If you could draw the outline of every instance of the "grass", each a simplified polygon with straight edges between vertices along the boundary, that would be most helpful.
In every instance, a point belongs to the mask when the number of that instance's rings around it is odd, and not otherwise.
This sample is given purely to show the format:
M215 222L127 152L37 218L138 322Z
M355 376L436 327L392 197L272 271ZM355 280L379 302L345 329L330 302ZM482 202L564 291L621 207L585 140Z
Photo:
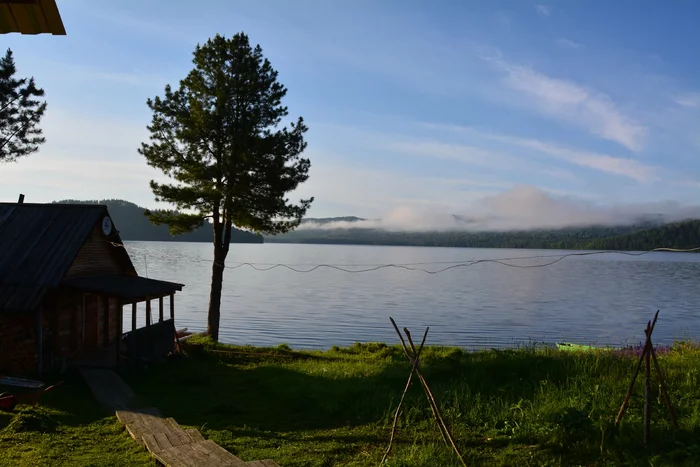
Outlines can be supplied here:
M680 430L673 429L655 384L653 388L652 444L645 449L642 442L642 385L640 379L623 423L616 427L613 423L636 363L633 356L612 352L562 352L555 349L533 348L467 353L455 348L426 347L422 354L423 370L468 465L521 466L597 465L700 466L700 348L681 343L659 357L680 422ZM203 351L189 350L186 357L124 374L143 406L155 406L182 425L193 427L245 460L273 458L282 466L377 466L386 448L393 415L410 369L399 347L369 344L319 351L296 352L285 346L270 348L231 347L200 340ZM86 401L85 389L75 383L48 395L41 409L26 409L14 415L0 415L0 465L36 465L43 461L53 465L148 465L150 461L114 420ZM444 445L420 386L414 385L406 400L389 466L458 466L454 453ZM17 423L18 416L38 417L44 422Z
M108 467L109 466L152 465L149 456L129 437L113 415L101 409L85 385L74 377L69 377L63 385L43 397L39 406L33 407L20 405L11 413L0 412L0 467L11 467L48 465Z

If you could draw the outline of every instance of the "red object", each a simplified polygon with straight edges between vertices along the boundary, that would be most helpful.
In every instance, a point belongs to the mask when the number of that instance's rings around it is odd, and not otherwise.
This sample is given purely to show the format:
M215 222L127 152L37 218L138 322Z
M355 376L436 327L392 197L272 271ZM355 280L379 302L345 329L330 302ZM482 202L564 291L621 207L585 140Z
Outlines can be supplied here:
M4 393L0 394L0 410L7 411L12 411L20 403L28 404L35 406L43 395L64 383L62 381L44 389L41 391L34 393L20 394Z
M0 396L0 410L8 412L13 410L17 404L17 397L10 393L2 393Z

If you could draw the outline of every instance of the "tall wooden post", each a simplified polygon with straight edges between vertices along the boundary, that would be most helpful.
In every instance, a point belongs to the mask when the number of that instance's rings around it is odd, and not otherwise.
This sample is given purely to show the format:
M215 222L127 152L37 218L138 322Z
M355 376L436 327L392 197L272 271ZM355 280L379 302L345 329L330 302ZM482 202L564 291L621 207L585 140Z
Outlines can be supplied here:
M118 369L120 365L121 353L121 347L123 324L123 308L124 304L121 300L117 300L117 325L116 348L116 365Z
M159 322L162 322L164 318L164 300L162 296L160 297L159 298Z
M644 440L645 446L648 446L650 439L650 419L651 401L650 366L651 347L650 332L650 326L648 325L645 333L647 337L644 351L645 351L644 359L645 367L645 388L644 411Z
M58 304L55 298L54 302L51 308L51 320L52 324L51 327L53 328L51 333L53 342L53 358L49 365L53 365L56 360L60 357L61 341L60 330L60 317Z
M146 326L150 328L151 322L151 302L150 298L147 298L146 303Z
M43 306L40 306L37 313L38 318L37 329L37 350L38 354L37 359L37 370L39 375L41 376L43 371Z
M174 293L171 293L169 297L170 315L170 319L174 321Z
M132 304L132 331L135 331L137 326L137 303L135 302L133 303Z
M82 315L81 322L81 350L85 349L86 343L86 327L87 321L86 314L87 298L85 292L82 295L82 304L81 309L82 307L81 317Z

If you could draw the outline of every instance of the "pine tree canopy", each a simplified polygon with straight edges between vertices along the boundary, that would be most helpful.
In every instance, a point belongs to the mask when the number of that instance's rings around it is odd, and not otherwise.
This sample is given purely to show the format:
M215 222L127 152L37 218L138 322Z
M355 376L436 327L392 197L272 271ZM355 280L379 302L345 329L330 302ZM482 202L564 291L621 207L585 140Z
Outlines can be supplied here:
M44 90L36 87L34 78L15 78L16 68L12 51L8 49L5 56L0 61L0 162L12 162L20 158L36 152L45 141L41 130L38 125L45 112L47 106L46 102L41 102L35 98L44 96Z
M277 81L278 74L264 57L260 46L252 47L246 34L239 33L229 39L219 35L196 47L193 56L194 69L180 82L177 89L166 86L164 96L148 100L147 104L153 113L149 142L143 143L139 151L151 166L160 170L175 181L167 184L150 181L157 200L171 203L189 214L174 214L166 211L150 212L149 216L154 223L167 223L173 233L189 231L199 226L209 217L214 221L217 241L227 248L226 236L231 224L258 232L272 234L283 233L297 226L314 199L301 199L298 204L290 203L286 195L307 179L311 161L301 156L306 144L303 134L308 130L301 117L283 127L283 119L288 116L288 109L281 103L288 90Z

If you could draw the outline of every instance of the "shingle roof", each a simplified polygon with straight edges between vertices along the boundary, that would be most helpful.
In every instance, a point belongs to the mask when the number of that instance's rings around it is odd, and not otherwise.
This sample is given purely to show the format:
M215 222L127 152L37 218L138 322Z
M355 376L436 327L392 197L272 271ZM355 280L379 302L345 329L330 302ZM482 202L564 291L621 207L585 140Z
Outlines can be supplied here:
M96 224L103 216L108 215L106 207L101 205L33 204L0 203L0 311L18 311L31 310L37 306L46 291L59 285L80 249Z

